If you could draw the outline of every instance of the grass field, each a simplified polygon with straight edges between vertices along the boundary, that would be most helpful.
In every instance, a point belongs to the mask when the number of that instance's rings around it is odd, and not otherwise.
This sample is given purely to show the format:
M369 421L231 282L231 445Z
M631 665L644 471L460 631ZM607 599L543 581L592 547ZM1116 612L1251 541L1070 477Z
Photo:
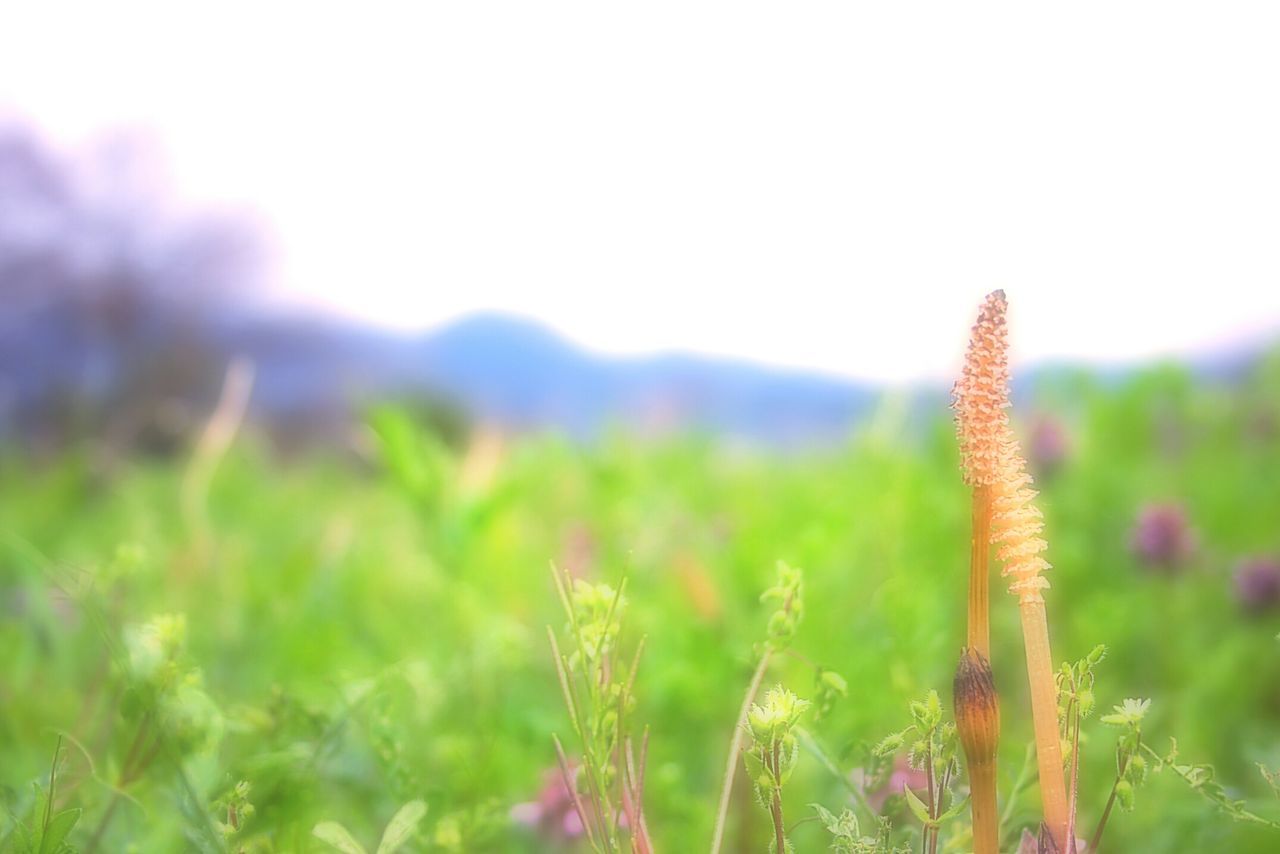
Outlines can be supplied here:
M921 422L904 400L890 400L841 447L777 455L694 438L645 443L619 434L586 447L543 436L450 449L391 412L374 417L379 451L372 466L314 457L280 463L247 432L213 470L176 461L127 460L106 467L90 449L50 464L6 455L0 489L0 763L2 847L22 850L22 824L39 823L56 744L63 743L54 810L83 809L67 841L79 851L330 851L312 832L319 822L340 821L369 851L400 805L422 799L428 808L404 851L541 851L564 844L526 808L554 778L553 732L574 744L545 631L565 627L549 566L597 581L627 582L628 609L618 645L625 656L645 637L633 719L651 727L645 789L647 820L657 851L707 850L730 735L773 608L759 601L781 559L804 571L806 610L788 656L778 656L764 680L814 698L813 661L842 675L849 689L822 720L801 722L838 768L838 777L805 746L785 794L790 823L853 803L843 776L867 764L866 747L909 723L908 703L937 688L946 708L964 632L969 513L947 410ZM1095 692L1101 713L1129 697L1153 700L1142 734L1162 754L1175 736L1183 763L1211 763L1230 796L1267 819L1280 820L1280 805L1255 763L1280 768L1280 607L1260 593L1243 608L1232 573L1249 556L1280 558L1280 361L1272 358L1236 386L1207 384L1169 367L1106 383L1077 373L1054 376L1014 412L1020 428L1041 412L1058 418L1071 442L1062 463L1040 482L1053 587L1046 595L1056 659L1075 659L1106 643ZM1135 811L1113 815L1103 849L1138 851L1278 851L1280 831L1235 820L1165 768L1137 792ZM999 781L1007 845L1040 813L1034 785L1006 804L1032 736L1016 606L999 583L993 584L993 661L1004 718ZM1174 566L1151 565L1131 550L1132 528L1145 507L1164 502L1182 507L1195 542ZM1115 772L1115 734L1093 715L1082 747L1081 836L1098 820ZM742 784L729 813L728 850L766 850L769 820ZM900 842L918 847L918 825L897 796L886 805ZM826 850L827 833L812 820L794 828L797 851ZM956 819L953 847L963 851L965 814Z

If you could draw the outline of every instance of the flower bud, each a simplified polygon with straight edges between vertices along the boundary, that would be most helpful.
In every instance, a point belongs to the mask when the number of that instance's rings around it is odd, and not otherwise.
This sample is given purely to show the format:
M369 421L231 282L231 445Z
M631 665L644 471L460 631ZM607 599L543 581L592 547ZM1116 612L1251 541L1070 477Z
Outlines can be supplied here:
M1134 792L1132 784L1127 780L1122 779L1115 784L1115 792L1119 805L1126 811L1131 811L1134 806Z
M753 738L756 742L767 743L778 740L789 734L801 715L810 704L780 686L769 691L766 695L764 705L754 704L748 712L748 725Z

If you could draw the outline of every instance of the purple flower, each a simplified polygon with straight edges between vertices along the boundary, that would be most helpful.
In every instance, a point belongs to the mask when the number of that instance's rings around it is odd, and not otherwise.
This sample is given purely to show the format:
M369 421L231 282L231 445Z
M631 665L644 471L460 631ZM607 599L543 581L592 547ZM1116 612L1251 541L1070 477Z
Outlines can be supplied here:
M1280 560L1269 557L1254 557L1241 561L1234 574L1235 593L1241 608L1247 612L1257 614L1276 608L1280 603Z
M1197 541L1184 509L1179 505L1170 503L1148 505L1141 510L1131 535L1131 548L1140 561L1149 568L1171 573L1181 568L1196 550Z

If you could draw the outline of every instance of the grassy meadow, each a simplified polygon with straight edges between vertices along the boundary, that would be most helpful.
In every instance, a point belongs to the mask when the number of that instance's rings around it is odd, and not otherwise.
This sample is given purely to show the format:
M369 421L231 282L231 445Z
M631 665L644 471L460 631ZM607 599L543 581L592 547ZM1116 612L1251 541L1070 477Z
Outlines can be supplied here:
M566 636L550 566L592 581L628 585L618 653L627 660L644 637L631 720L649 729L643 808L656 851L707 851L730 737L775 606L760 601L781 560L804 571L804 613L787 654L775 656L763 681L815 700L815 663L844 677L848 694L800 720L806 734L784 797L796 851L826 851L831 840L809 804L856 808L866 831L874 823L852 793L877 765L868 748L910 723L909 703L936 689L949 716L952 680L964 635L969 536L968 492L960 477L952 423L941 397L925 417L908 399L889 398L847 441L830 448L767 453L694 437L639 441L620 432L586 446L548 435L447 444L392 410L370 418L370 456L362 463L311 455L280 461L247 429L218 460L104 459L90 447L50 462L3 454L0 502L0 850L22 851L43 818L55 749L59 755L51 815L81 809L63 843L79 851L330 851L315 826L338 821L369 852L402 804L424 801L426 816L404 828L406 852L587 850L557 805L553 732L572 754L575 744L545 628ZM1039 484L1052 569L1046 599L1056 660L1076 660L1105 643L1081 748L1080 836L1098 821L1115 775L1116 732L1098 719L1127 698L1151 699L1142 737L1163 755L1176 737L1180 763L1209 763L1236 808L1280 822L1280 803L1256 765L1280 768L1280 602L1256 590L1242 603L1235 572L1246 558L1280 558L1280 360L1271 357L1238 383L1208 383L1172 366L1107 381L1076 373L1054 374L1013 410L1020 432L1050 417L1067 440L1060 461L1043 461ZM1133 809L1111 816L1103 851L1278 851L1280 831L1238 820L1165 767L1137 790ZM1040 813L1034 784L1012 796L1032 736L1017 607L998 579L992 579L992 658L1003 718L999 781L1005 850ZM1184 547L1166 560L1134 552L1134 528L1146 507L1174 504L1185 514ZM739 770L724 850L767 851L770 821ZM884 804L897 843L919 850L919 825L898 793ZM940 850L966 850L966 810L949 827Z

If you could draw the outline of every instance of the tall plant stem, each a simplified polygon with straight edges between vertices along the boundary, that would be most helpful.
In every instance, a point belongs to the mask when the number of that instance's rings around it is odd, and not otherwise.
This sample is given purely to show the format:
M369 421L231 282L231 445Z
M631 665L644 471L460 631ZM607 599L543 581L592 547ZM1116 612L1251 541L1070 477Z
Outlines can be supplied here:
M773 653L773 649L766 649L753 675L742 703L732 736L721 789L717 817L711 847L711 854L719 854L722 844L734 780L746 726L748 714L757 694Z
M1057 712L1057 697L1047 624L1043 600L1036 598L1019 602L1030 690L1044 820L1060 851L1067 852L1066 839L1068 820L1068 806L1064 778Z
M989 591L992 491L991 485L979 484L972 488L970 571L968 602L967 646L977 653L989 672L990 648L990 595ZM998 822L995 759L998 742L998 717L996 718L995 744L981 754L965 752L970 778L974 854L998 854Z
M989 574L991 511L991 487L987 485L975 485L972 492L972 521L967 645L981 653L984 658L990 660L989 595Z
M997 812L996 785L996 764L984 762L970 765L968 769L971 794L971 807L973 827L973 854L997 854L999 819Z
M962 652L954 684L956 724L970 779L972 822L975 854L997 854L999 821L997 812L996 777L999 731L999 703L989 662L974 649L968 648Z

